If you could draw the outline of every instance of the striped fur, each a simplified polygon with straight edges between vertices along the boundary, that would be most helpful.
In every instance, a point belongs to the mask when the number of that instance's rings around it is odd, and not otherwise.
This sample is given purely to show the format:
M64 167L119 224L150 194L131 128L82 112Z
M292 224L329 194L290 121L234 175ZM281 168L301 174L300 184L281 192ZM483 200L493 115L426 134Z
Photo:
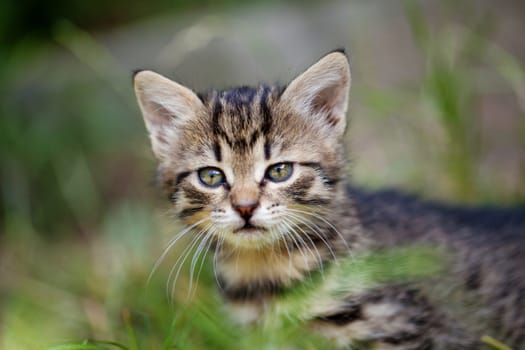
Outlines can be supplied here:
M513 252L515 262L506 262L504 253L495 254L489 269L485 253L493 247L489 239L477 237L476 233L491 234L504 230L510 241L522 240L525 233L525 210L502 214L502 220L512 222L492 229L462 222L453 216L464 209L411 200L397 194L372 196L346 185L343 174L345 166L342 139L346 125L346 114L350 77L349 65L344 53L337 51L328 54L285 87L273 86L243 87L197 95L190 90L151 71L143 71L135 74L135 89L150 137L154 153L159 161L159 179L179 218L190 227L181 234L194 234L199 253L212 248L217 278L224 296L241 322L257 322L264 318L265 310L289 288L299 285L311 274L327 268L339 258L369 250L420 242L443 246L452 254L451 284L442 288L414 283L375 288L365 293L345 294L319 302L307 326L318 330L341 346L356 345L381 349L474 349L480 347L479 336L488 329L510 341L518 348L525 348L525 319L515 311L515 307L525 308L524 274L513 270L515 285L508 284L501 271L510 271L512 266L525 266L523 249L502 244L496 250ZM483 321L469 316L463 320L455 304L448 310L439 291L458 286L479 303ZM216 187L208 187L199 177L199 171L210 167L220 170L226 180ZM275 181L267 175L271 166L283 163L292 164L292 175L284 181ZM498 320L493 309L481 307L482 302L500 302L499 312L505 320ZM495 213L491 210L483 214L473 209L473 216L482 215L487 218Z

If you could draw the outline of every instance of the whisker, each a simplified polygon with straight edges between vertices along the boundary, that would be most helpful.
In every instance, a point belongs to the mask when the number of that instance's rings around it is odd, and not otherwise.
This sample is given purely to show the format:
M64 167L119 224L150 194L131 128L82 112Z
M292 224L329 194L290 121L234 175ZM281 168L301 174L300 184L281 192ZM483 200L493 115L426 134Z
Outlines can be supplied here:
M291 252L288 246L286 237L284 237L283 240L282 240L285 246L285 248L288 254L289 269L291 269L292 264L291 257ZM283 223L279 223L279 226L283 225L281 224ZM282 229L279 231L283 231Z
M154 274L157 270L162 262L173 247L181 238L197 226L208 219L204 218L189 226L180 232L175 235L168 243L162 254L156 260L147 280L146 285L150 285L149 284Z
M308 227L311 231L314 234L320 239L321 239L330 252L336 262L338 258L331 246L322 233L322 229L311 220L299 215L291 213L287 213L288 216L292 217ZM311 242L315 245L307 233L298 225L299 229L309 238ZM314 229L310 224L314 225L315 227Z
M200 235L192 239L191 245L188 245L183 251L175 263L170 270L166 284L166 294L172 303L174 300L174 296L175 286L178 280L174 276L177 271L178 267L183 264L186 258L185 257L189 255L195 244L199 241Z
M205 248L211 240L212 235L214 231L210 231L210 227L209 227L205 236L197 247L197 249L192 258L190 266L190 281L188 291L188 300L191 293L192 294L193 283L194 271L200 256L203 252Z
M215 234L216 230L212 227L208 238L204 237L206 238L208 242L205 247L201 260L200 267L199 267L195 281L195 287L192 294L190 299L192 299L196 293L199 281L200 275L202 271L206 257L213 242L213 235Z
M217 274L217 258L218 252L220 252L222 248L225 238L224 236L219 239L219 240L216 247L215 246L215 251L213 257L213 269L215 280L220 290L222 290L223 289Z
M275 254L275 241L277 240L271 239L271 252L273 257ZM270 234L271 236L275 236L275 234L273 228L274 227L270 227Z
M178 266L179 263L189 251L191 251L192 247L197 243L199 238L204 231L204 229L202 229L198 232L197 232L191 240L189 244L185 246L185 247L179 255L177 259L170 270L167 281L166 286L166 293L169 298L173 295L170 292L170 287L172 278L175 271Z
M209 242L209 243L207 246L204 254L207 255L209 252L212 245L214 241L214 239L210 239ZM201 263L199 270L199 272L197 276L197 280L198 279L200 275L200 271L202 270L203 266L204 260L202 260ZM215 228L211 228L214 230L212 231L213 235L215 235L217 231ZM218 244L217 241L216 244Z
M317 257L318 262L321 273L323 272L324 268L324 264L318 249L314 242L313 241L305 231L296 223L285 217L284 220L288 221L291 225L293 225L299 229L309 241L311 243L312 247L312 248L308 247L305 241L305 245L309 250L310 252L314 253Z
M308 266L308 259L302 248L303 244L307 249L305 242L289 224L287 220L283 220L282 223L288 230L288 231L293 234L290 236L296 245L299 251L299 252L302 256L305 263L305 266Z
M207 231L211 224L205 228L198 232L195 237L192 241L190 245L187 246L183 252L179 257L171 269L168 277L168 281L167 288L169 288L170 283L172 288L167 290L169 296L173 297L175 289L176 283L183 265L186 260L199 241L199 239L205 236L205 232ZM177 268L175 277L171 283L170 282L174 273L176 268Z
M339 237L343 242L344 246L345 245L346 249L350 254L351 256L352 251L345 238L340 232L332 223L322 216L314 212L311 212L297 209L287 208L288 211L305 214L311 216L320 220L327 224Z

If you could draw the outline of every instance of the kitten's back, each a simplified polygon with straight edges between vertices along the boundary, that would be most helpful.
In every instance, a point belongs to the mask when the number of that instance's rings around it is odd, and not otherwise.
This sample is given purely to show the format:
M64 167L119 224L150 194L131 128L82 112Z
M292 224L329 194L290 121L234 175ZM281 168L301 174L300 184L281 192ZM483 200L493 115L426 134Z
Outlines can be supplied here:
M348 194L352 198L361 223L372 244L380 248L408 244L427 244L443 246L453 258L453 264L446 272L444 278L424 287L430 295L434 295L444 307L445 311L458 317L483 334L490 333L491 328L497 330L497 336L513 344L525 344L525 261L525 207L508 208L486 207L467 207L420 200L412 196L393 191L369 192L351 187Z

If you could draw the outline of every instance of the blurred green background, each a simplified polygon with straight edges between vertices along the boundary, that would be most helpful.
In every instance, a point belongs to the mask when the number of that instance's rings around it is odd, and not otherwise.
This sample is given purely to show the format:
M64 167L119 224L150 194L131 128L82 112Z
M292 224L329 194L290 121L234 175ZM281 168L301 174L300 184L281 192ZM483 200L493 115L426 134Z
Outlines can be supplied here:
M270 339L254 332L248 336L228 322L218 300L209 264L205 262L201 283L191 304L186 306L187 274L181 277L172 303L164 292L169 269L185 244L175 247L147 287L146 281L155 261L170 238L180 230L154 185L155 164L131 87L131 70L149 67L197 90L263 82L285 83L329 50L344 46L350 54L353 77L350 112L351 124L347 136L351 163L349 171L356 183L372 188L396 186L427 197L465 203L493 203L508 205L525 200L525 40L525 4L521 1L441 1L245 1L235 0L126 2L122 1L0 1L0 349L40 349L92 339L114 341L116 345L98 343L99 348L161 349L283 348L284 344L303 349L323 348L317 339L296 336L288 329Z

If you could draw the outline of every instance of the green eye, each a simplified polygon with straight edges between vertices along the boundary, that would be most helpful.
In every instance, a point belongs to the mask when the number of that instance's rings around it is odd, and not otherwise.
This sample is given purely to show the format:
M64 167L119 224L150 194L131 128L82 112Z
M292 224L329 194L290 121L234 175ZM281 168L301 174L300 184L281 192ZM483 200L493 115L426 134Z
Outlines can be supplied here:
M266 174L266 178L274 182L281 182L286 180L289 179L292 174L293 170L293 166L292 163L279 163L277 164L272 165L267 169Z
M204 167L206 168L201 168L198 172L199 179L201 183L208 187L213 187L213 188L221 186L225 182L225 177L222 171L217 168L211 167Z

